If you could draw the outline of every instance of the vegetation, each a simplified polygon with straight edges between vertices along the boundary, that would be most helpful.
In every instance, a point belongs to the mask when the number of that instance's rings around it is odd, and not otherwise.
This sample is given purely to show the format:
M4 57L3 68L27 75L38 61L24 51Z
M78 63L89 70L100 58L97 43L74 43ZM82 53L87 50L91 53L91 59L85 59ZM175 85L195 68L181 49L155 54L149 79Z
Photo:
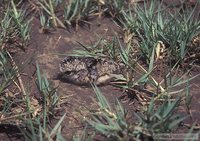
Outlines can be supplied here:
M185 9L179 10L181 9L177 9L172 13L166 8L162 7L162 5L156 1L152 1L149 6L144 2L144 9L140 6L134 6L134 13L132 13L133 9L131 6L128 11L122 11L122 17L120 18L121 24L125 31L127 31L129 35L127 36L132 36L137 35L141 41L138 47L139 50L147 61L148 63L149 61L154 47L156 51L157 58L161 57L164 58L172 58L168 61L176 62L179 61L183 61L190 56L191 48L189 45L193 38L199 34L199 30L200 24L199 20L195 18L195 11L194 13L195 8L188 7Z
M35 2L29 2L13 0L9 1L3 0L0 4L0 95L0 124L7 125L13 125L19 128L21 137L26 140L31 141L55 140L62 141L66 140L62 134L62 124L67 114L60 116L56 124L51 125L51 120L57 118L56 112L61 107L61 97L59 97L57 90L49 81L46 76L42 74L38 64L36 64L36 76L34 85L41 98L36 98L34 94L28 90L31 84L24 84L21 77L21 73L26 66L31 61L28 58L23 65L18 66L13 54L24 51L27 49L30 38L32 17L37 17L40 21L42 33L49 33L53 29L60 27L64 29L70 29L74 26L77 31L82 24L86 24L90 25L92 19L108 16L118 26L123 30L123 39L119 38L119 34L116 32L112 39L101 38L91 46L78 42L81 48L76 50L70 55L79 56L88 56L97 58L106 57L124 65L125 69L122 76L116 76L116 81L111 84L115 87L122 88L125 94L130 94L138 101L141 106L138 112L131 113L124 108L119 100L116 97L116 103L113 107L100 91L95 84L92 84L98 103L98 109L94 110L87 109L87 115L83 117L85 128L81 135L74 135L73 141L89 140L93 140L97 135L117 141L148 140L153 139L155 134L160 133L173 133L178 129L182 121L186 118L179 115L177 111L180 106L185 106L189 109L192 98L189 89L190 80L198 76L188 77L191 67L195 62L198 67L199 46L195 44L195 40L200 34L200 21L195 15L195 10L199 2L193 7L188 7L182 6L178 8L164 6L163 2L152 0L151 2L145 1L142 5L122 0L39 0ZM155 71L158 67L159 62L167 66L163 74L162 79L158 79L155 75ZM25 5L30 3L33 8L35 14L28 15L30 11L24 8ZM187 64L187 72L182 69L184 64ZM129 114L134 122L128 119ZM188 134L192 133L192 127ZM176 70L181 70L181 74Z

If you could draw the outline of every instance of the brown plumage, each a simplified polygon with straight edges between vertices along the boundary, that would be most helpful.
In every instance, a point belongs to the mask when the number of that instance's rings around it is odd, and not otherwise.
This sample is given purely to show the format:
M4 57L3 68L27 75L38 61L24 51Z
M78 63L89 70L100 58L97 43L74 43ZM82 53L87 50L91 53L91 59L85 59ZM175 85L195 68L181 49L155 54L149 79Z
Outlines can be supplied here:
M108 83L111 81L115 78L115 75L120 75L124 66L125 65L120 64L120 65L115 62L112 60L106 58L96 59L92 57L79 57L69 56L65 58L59 65L60 72L58 76L60 80L71 83L79 85L90 85L90 83L94 83L97 85L103 85Z

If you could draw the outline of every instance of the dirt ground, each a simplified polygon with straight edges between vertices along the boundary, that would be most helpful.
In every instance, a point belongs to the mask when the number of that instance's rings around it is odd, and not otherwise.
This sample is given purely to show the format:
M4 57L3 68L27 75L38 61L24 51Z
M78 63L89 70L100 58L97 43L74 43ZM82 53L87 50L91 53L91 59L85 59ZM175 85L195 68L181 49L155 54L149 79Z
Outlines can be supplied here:
M86 44L90 44L96 42L99 38L99 37L103 36L107 38L114 36L114 32L118 32L119 30L109 18L105 18L103 19L99 19L92 21L92 24L90 28L86 26L80 29L76 32L73 28L70 32L62 30L55 31L54 33L48 35L40 34L38 30L39 21L36 20L33 26L35 29L33 35L32 35L36 41L38 45L38 50L36 54L36 59L40 65L41 69L45 72L48 78L53 82L54 86L58 86L58 90L59 94L67 96L67 103L65 109L67 113L66 120L63 131L64 136L68 138L72 134L77 132L77 129L83 129L79 115L76 109L84 109L84 106L89 107L87 108L95 107L97 103L93 102L95 101L94 96L95 98L94 92L92 88L76 86L76 85L65 83L58 80L54 80L52 79L58 71L58 65L61 60L75 48L80 47L77 43L77 41ZM105 86L100 88L103 94L105 94L109 100L114 102L117 95L120 96L120 91L113 87L109 86Z
M72 84L62 82L58 80L54 80L54 76L58 73L58 65L61 60L74 49L78 47L77 41L86 44L90 44L96 41L101 37L112 38L115 32L121 32L121 30L114 24L110 18L103 17L100 19L96 19L91 21L91 27L86 26L82 27L76 32L74 28L69 31L62 29L58 29L49 34L43 34L39 32L40 26L39 28L40 23L38 19L36 18L33 19L31 33L31 38L30 43L25 52L21 52L15 55L15 59L19 60L18 64L24 63L24 60L30 59L31 63L26 66L25 71L25 75L22 76L24 83L30 85L31 90L37 97L38 93L32 83L34 83L36 74L35 73L36 69L35 65L37 61L42 71L42 72L46 74L48 78L55 87L58 87L58 93L62 96L66 96L65 103L61 106L65 107L63 111L67 113L64 123L63 121L63 133L64 137L70 139L71 136L84 128L80 118L80 114L76 109L83 110L85 106L92 109L98 104L95 102L95 96L94 92L92 88L76 86ZM193 97L191 105L192 118L188 118L187 122L190 123L197 122L195 123L200 124L200 115L199 111L200 103L200 96L199 92L200 88L200 76L191 81L191 88L190 92ZM110 86L99 87L102 92L111 103L114 103L116 98L118 98L122 95L120 89ZM134 109L133 105L124 104L128 110ZM199 74L199 69L196 69L196 71L193 71L191 75L192 76ZM183 107L181 113L186 114L186 112ZM7 138L9 141L9 136L10 135L6 134ZM2 130L1 133L5 133ZM5 134L2 135L5 136Z
M86 26L76 31L75 30L67 31L60 29L50 34L43 34L39 33L39 21L35 18L32 28L32 39L25 55L35 53L35 61L39 63L41 69L47 76L54 86L58 86L58 90L59 94L67 97L65 105L65 110L67 114L64 124L63 133L66 138L69 138L73 133L77 133L78 130L82 131L83 127L81 122L80 115L77 111L77 109L83 109L84 111L84 106L91 108L96 106L95 99L94 91L90 88L77 86L72 84L62 82L58 80L54 80L53 78L58 71L58 65L61 60L65 57L65 54L69 54L71 51L79 46L76 41L80 42L84 44L89 44L93 43L99 39L97 35L106 37L107 38L111 38L115 32L120 32L120 29L108 18L101 19L95 19L92 23L91 27L89 28ZM188 118L187 122L191 123L195 122L200 123L199 113L200 99L199 92L199 88L200 76L191 82L191 93L193 97L193 101L191 105L192 119ZM110 86L106 86L100 88L102 92L111 103L114 103L116 98L119 98L121 95L121 91L114 87ZM128 105L126 102L125 107L130 110L134 109L133 105ZM193 76L199 73L198 69L192 72L192 76ZM32 76L35 71L32 69L27 71L30 73L32 71ZM181 113L186 114L185 108L183 108ZM26 69L34 68L34 63L29 67Z

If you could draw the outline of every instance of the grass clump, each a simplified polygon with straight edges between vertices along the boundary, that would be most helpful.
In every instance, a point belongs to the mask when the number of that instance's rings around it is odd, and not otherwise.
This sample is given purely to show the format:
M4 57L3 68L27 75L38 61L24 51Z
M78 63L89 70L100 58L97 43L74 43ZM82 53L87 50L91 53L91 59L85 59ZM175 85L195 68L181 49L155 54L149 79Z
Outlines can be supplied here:
M107 1L101 0L94 0L96 1L88 0L77 0L73 1L70 1L68 6L65 7L64 15L66 24L68 25L72 25L75 23L76 27L78 24L79 23L85 23L90 24L87 20L97 15L101 16L103 14L107 14L111 16L113 18L117 17L120 13L121 11L124 7L126 3L125 1L121 0L105 0Z
M65 7L64 12L64 16L66 25L70 25L75 24L77 29L79 23L90 23L86 21L92 14L96 9L96 5L94 3L96 2L89 0L74 0L76 1L70 0L68 5L66 6Z
M51 88L51 86L48 81L46 76L45 75L42 77L38 64L37 65L37 86L42 98L42 100L43 106L47 106L45 107L44 108L48 114L48 115L52 115L53 116L55 114L54 111L58 103L59 99L56 89L57 88Z
M27 111L28 117L22 118L22 122L20 128L21 131L25 140L32 141L53 140L56 138L57 140L64 141L64 139L62 135L61 134L61 124L65 118L65 114L61 117L60 118L58 122L52 127L49 125L51 118L55 116L55 110L58 105L58 102L59 98L57 94L56 89L51 87L51 86L45 75L42 75L40 71L38 64L37 66L37 81L36 83L38 87L39 92L41 96L41 100L34 100L37 101L37 105L33 105L34 103L33 102L27 94L26 101Z
M137 140L150 140L154 138L153 134L160 133L173 133L176 129L181 121L182 121L186 118L175 113L175 109L176 110L180 104L180 98L178 98L174 101L165 100L162 104L160 104L155 107L156 102L153 97L149 105L146 109L137 113L134 113L135 117L138 117L134 123L128 120L128 111L125 110L117 99L116 105L112 109L109 103L96 86L92 85L96 94L98 101L99 109L95 112L90 112L89 116L86 119L87 123L92 127L97 135L99 134L108 138L119 141L124 140L128 141Z
M193 38L200 33L200 24L199 20L194 17L197 4L194 8L186 7L186 9L178 10L177 9L172 13L169 8L163 7L162 3L157 1L153 1L149 2L145 1L143 6L135 5L137 6L130 6L128 11L124 10L122 12L122 18L120 19L122 27L128 32L130 37L134 38L134 36L138 36L140 41L139 49L148 63L150 61L150 57L152 53L153 48L155 48L158 56L157 57L167 58L171 58L171 62L184 61L185 58L189 57L190 47L189 45ZM158 46L161 42L162 46Z
M12 69L8 61L8 56L7 58L6 54L1 52L0 55L0 63L1 75L0 79L1 81L0 86L1 100L0 109L0 113L2 118L0 119L1 121L1 123L13 123L17 124L14 122L10 122L18 116L21 116L21 109L17 110L16 105L18 105L24 100L16 100L16 97L21 95L14 95L14 93L8 89L10 88L13 83L11 82L15 79L13 78L16 78L15 71L16 70ZM16 119L15 121L17 121Z
M40 11L40 21L43 29L45 29L49 27L49 26L56 27L61 26L59 27L65 28L64 24L61 21L56 15L56 9L61 2L62 4L62 0L39 0L38 3L41 6Z
M24 10L18 9L16 5L13 1L13 0L9 2L9 3L7 6L2 8L0 12L2 15L0 18L1 23L0 30L1 31L0 38L0 44L2 47L2 49L6 48L7 44L14 45L15 47L19 47L23 49L27 44L27 43L30 38L30 20L27 20L25 19L26 15L26 11Z
M25 139L25 140L30 141L41 141L52 140L52 141L56 139L56 140L61 141L65 141L65 140L61 134L61 123L63 122L65 115L65 114L61 117L59 121L52 127L50 126L46 123L48 119L47 118L48 112L47 114L45 108L43 112L43 117L42 119L37 117L38 118L32 119L33 118L28 119L24 122L24 126L21 126L20 129Z
M27 91L24 85L20 74L24 66L18 67L13 58L11 53L16 53L18 47L24 50L30 38L30 20L26 20L26 10L20 8L21 1L18 3L12 0L6 3L8 4L0 6L0 14L1 12L0 21L1 21L0 26L0 45L1 49L0 54L0 64L1 74L0 89L1 97L0 114L1 116L0 121L2 126L12 125L17 128L23 128L26 133L24 132L28 140L31 135L28 130L33 128L33 124L35 128L39 124L41 117L40 113L43 106L45 110L44 119L47 123L47 118L54 115L54 111L58 101L58 97L56 93L56 89L51 89L48 81L46 77L42 78L38 66L38 72L37 70L38 78L38 89L42 96L41 96L43 101L40 101ZM44 128L46 128L46 124L42 126L41 130L44 136ZM28 64L26 60L24 65ZM33 136L33 140L35 139Z
M86 24L90 25L91 24L89 20L97 16L101 17L103 14L111 16L113 18L115 18L120 15L121 12L127 3L126 1L120 0L114 1L116 0L105 0L107 1L101 0L72 0L68 1L58 0L48 0L50 1L45 0L41 0L37 3L41 6L39 8L40 22L43 30L48 30L48 28L62 26L60 27L65 28L71 26L75 26L77 31L78 30L78 26L82 24ZM62 15L63 17L59 16L57 15ZM61 10L56 10L59 9Z
M30 37L30 28L29 24L30 20L26 21L25 16L25 11L22 10L18 8L17 4L12 0L12 1L7 2L7 4L0 7L0 14L1 12L0 21L0 48L1 46L0 55L0 61L1 75L0 79L1 79L0 83L1 89L0 88L1 98L0 113L1 115L1 123L17 125L21 123L21 118L25 117L28 115L27 114L24 108L23 108L25 104L25 96L26 94L24 90L23 84L21 80L21 77L19 72L24 66L22 66L18 67L13 59L11 53L15 53L18 47L24 50L27 44ZM25 66L26 65L27 62L25 62Z
M121 12L125 7L127 4L127 2L123 0L101 0L97 1L99 2L100 9L99 11L102 15L103 13L110 16L114 19L119 16L120 16Z

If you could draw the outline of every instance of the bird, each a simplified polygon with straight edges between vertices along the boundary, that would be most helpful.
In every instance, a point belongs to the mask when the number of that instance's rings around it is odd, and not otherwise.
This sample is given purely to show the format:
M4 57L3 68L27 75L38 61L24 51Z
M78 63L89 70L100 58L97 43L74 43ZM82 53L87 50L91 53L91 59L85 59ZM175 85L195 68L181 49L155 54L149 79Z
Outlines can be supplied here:
M93 83L100 86L100 85L104 85L108 84L115 79L117 75L122 75L122 71L124 67L125 66L121 63L117 63L113 60L108 58L104 58L86 57L72 56L68 56L64 58L59 65L59 69L60 71L58 75L58 79L65 82L71 83L76 85L87 86Z

